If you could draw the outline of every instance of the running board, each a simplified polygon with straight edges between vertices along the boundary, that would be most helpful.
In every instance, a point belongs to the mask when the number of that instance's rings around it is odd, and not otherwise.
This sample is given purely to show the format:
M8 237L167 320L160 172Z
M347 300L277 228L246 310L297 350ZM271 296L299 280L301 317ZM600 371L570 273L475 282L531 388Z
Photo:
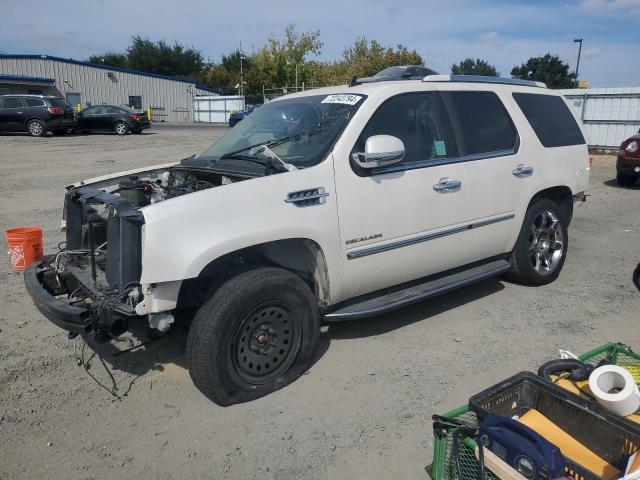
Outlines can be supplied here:
M410 287L393 291L388 289L382 294L375 296L367 295L365 299L356 302L348 301L349 304L337 305L337 309L328 311L323 318L328 322L364 318L385 313L395 309L409 305L485 279L499 275L509 270L510 266L508 260L500 259L435 279L430 280L417 284L413 283Z

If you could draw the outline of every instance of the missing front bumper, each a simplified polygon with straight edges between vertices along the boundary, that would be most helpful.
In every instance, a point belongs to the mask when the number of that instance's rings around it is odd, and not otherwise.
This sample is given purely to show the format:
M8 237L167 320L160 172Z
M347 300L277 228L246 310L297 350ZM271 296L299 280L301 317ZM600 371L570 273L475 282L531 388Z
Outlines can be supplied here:
M71 261L60 269L52 265L55 256L47 256L43 261L33 264L25 270L24 279L26 288L36 307L45 318L64 330L77 334L85 335L91 332L108 332L115 336L126 330L128 320L138 317L126 294L97 287L91 284L89 275Z
M90 308L83 308L65 303L57 298L45 287L41 277L48 268L48 264L52 257L48 257L43 261L38 263L34 263L25 270L24 277L25 286L35 305L39 312L57 326L65 330L78 334L84 335L91 331L92 327L92 313Z

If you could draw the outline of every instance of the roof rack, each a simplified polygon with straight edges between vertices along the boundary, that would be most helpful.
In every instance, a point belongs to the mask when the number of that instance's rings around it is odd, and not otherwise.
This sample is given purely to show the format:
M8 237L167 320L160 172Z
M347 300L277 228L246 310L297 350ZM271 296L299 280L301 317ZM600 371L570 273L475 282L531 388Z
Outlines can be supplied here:
M547 88L545 83L529 80L486 76L474 75L427 75L421 80L424 82L458 82L479 83L502 84L528 86L542 88Z

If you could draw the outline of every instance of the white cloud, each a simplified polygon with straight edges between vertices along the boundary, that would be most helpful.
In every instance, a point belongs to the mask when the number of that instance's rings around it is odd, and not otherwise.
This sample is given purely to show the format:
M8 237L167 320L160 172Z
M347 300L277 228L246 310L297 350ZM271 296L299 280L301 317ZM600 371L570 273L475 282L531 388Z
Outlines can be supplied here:
M591 48L588 48L583 50L581 54L582 57L588 58L592 58L596 57L600 55L601 51L599 48L595 47Z
M586 10L594 12L611 12L628 11L635 15L640 15L640 0L581 0L580 6Z

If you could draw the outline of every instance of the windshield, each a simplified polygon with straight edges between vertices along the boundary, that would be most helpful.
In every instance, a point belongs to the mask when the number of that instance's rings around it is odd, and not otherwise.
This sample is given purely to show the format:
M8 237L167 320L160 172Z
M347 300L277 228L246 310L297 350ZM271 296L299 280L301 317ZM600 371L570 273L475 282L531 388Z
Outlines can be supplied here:
M214 162L229 159L235 161L253 157L262 160L260 145L267 145L282 161L300 168L312 166L322 161L364 99L364 95L348 94L335 94L311 96L270 102L257 109L233 128L204 152L198 159Z

